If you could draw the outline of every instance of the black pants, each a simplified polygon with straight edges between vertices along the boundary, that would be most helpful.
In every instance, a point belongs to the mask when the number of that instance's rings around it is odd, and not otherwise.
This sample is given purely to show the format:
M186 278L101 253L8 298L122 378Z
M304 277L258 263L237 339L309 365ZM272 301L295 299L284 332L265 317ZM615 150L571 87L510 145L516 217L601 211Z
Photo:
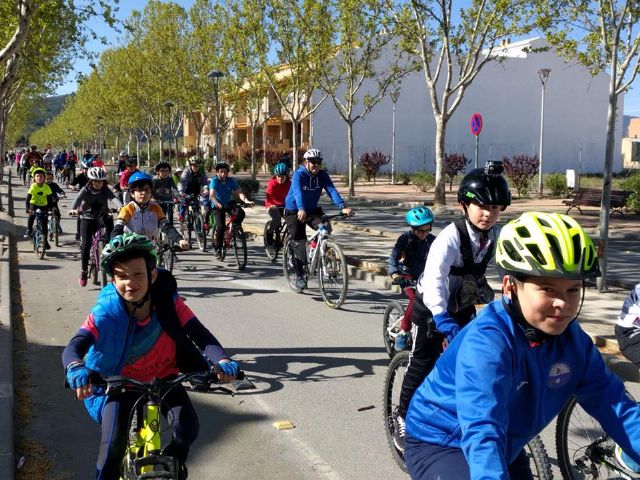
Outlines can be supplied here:
M292 245L294 257L293 260L296 275L302 275L307 262L306 243L306 226L308 225L315 231L321 223L323 214L322 208L318 207L308 212L304 222L299 221L297 217L298 210L286 210L284 211L288 232L292 240Z
M634 327L626 328L616 325L615 328L615 336L620 348L620 350L626 358L632 362L637 366L640 367L640 328Z
M222 248L224 232L226 226L225 219L227 213L231 214L234 209L237 209L236 216L234 223L237 225L241 225L245 217L245 213L242 208L234 204L230 204L221 209L215 208L211 210L215 218L215 224L214 249L218 250Z
M80 222L81 248L81 269L84 273L88 271L89 258L92 244L93 236L98 229L104 224L106 231L105 240L107 242L113 229L113 220L111 216L107 216L104 220L94 219L88 219L82 218Z
M443 343L445 336L436 330L430 310L424 304L420 295L417 294L414 301L412 316L412 334L413 344L408 367L403 380L399 403L398 412L401 417L405 418L413 394L433 368L437 360L443 352ZM475 316L475 306L466 309L451 315L462 328Z
M107 401L102 412L101 438L97 463L97 480L118 480L120 476L120 466L127 447L129 415L140 394L131 393L116 397ZM199 424L197 415L185 390L181 385L172 390L165 396L161 411L173 430L171 443L164 449L164 453L175 457L183 465L186 461L190 447L197 437L199 430Z

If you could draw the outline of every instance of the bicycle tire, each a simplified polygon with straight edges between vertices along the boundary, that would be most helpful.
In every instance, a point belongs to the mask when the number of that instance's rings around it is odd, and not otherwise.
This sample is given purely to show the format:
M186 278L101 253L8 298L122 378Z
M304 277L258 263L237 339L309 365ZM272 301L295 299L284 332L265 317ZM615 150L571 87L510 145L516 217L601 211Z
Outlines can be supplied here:
M204 227L204 219L202 213L198 211L194 215L194 227L196 239L199 248L202 252L206 252L206 246L207 234Z
M51 233L56 247L60 247L59 238L59 231L58 233L59 222L58 218L54 215L51 219Z
M615 443L604 431L598 422L581 408L573 396L564 406L557 418L555 435L558 464L563 480L621 478L620 471L616 470L618 463L615 457Z
M97 245L96 259L97 261L96 267L97 275L99 274L100 284L101 288L104 288L107 284L107 274L100 264L100 254L104 247L104 240L99 240L96 245Z
M395 345L395 337L400 329L400 322L404 316L405 308L400 302L394 300L389 303L385 309L383 317L383 339L386 351L390 358L394 356L396 352Z
M263 244L265 252L267 258L273 262L275 262L277 258L278 251L275 247L276 241L276 234L272 240L273 242L272 246L267 244L268 233L271 227L273 220L268 220L265 225L263 231Z
M545 447L540 437L536 435L525 447L525 451L530 460L530 464L532 467L533 478L537 480L552 480L553 476L551 468L551 464ZM531 465L531 461L533 461L533 465Z
M96 243L91 246L90 256L89 275L92 280L93 285L98 285L98 281L99 271L100 270L97 251L98 251L98 244Z
M298 293L300 293L304 290L295 286L295 281L296 277L295 270L293 263L293 251L291 245L291 237L287 236L284 241L283 254L282 256L283 260L283 274L289 288Z
M324 302L330 307L335 309L340 307L345 302L348 289L348 276L346 259L340 247L332 241L326 241L324 245L324 252L320 260L317 273L321 292Z
M40 229L41 228L38 228L36 233L38 238L36 252L39 259L44 259L44 258L46 254L46 248L45 246L46 238L42 233Z
M233 244L234 255L239 272L246 268L247 260L247 251L246 238L242 227L239 225L233 229L232 245Z
M407 468L404 462L404 456L402 451L396 447L394 440L396 424L396 418L399 405L399 398L403 380L409 361L409 351L401 351L392 358L386 373L384 382L383 403L383 417L387 442L393 459L403 472L407 472Z

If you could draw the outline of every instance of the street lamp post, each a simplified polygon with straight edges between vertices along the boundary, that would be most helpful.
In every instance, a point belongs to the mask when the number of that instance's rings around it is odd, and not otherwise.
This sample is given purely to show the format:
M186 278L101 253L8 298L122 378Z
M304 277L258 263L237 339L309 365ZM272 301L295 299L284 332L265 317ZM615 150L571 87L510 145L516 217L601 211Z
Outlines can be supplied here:
M543 167L543 152L544 130L544 111L545 87L551 70L547 68L542 69L538 69L538 73L542 84L541 111L540 141L539 160L539 176L538 183L539 197L543 197L543 181L542 177Z
M220 116L219 93L219 82L220 78L224 76L223 72L212 70L207 75L213 82L214 89L215 111L215 123L216 121L215 130L216 156L216 162L218 162L222 157L220 137Z
M391 184L395 184L395 174L396 152L395 131L396 133L396 107L397 101L399 97L400 91L399 89L394 89L390 94L392 102L392 138L391 161Z
M169 133L170 139L168 153L168 159L169 165L171 162L171 140L173 139L172 120L171 122L172 109L174 105L171 101L165 101L164 105L168 112L169 118L169 123L168 121L169 129Z

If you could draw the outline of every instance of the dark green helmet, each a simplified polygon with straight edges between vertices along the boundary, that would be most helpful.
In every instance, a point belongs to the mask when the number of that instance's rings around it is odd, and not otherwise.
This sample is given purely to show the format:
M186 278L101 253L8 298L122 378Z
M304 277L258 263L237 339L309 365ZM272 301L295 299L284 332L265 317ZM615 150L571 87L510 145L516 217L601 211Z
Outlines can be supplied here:
M141 256L145 258L151 267L155 267L157 260L157 255L155 243L143 235L135 233L124 233L113 238L103 249L101 253L101 266L109 275L113 276L112 270L114 261L116 261L121 257L130 252L139 252Z

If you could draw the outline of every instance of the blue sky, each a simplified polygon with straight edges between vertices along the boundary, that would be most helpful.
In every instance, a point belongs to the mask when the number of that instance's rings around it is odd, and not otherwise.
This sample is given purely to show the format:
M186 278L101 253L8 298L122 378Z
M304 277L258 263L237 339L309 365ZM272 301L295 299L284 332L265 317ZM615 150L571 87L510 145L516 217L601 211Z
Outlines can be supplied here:
M624 111L624 115L640 116L640 79L636 79L631 89L625 94ZM91 42L89 48L95 52L99 52L109 47L116 45L118 41L118 35L101 21L94 19L89 26L100 35L104 35L113 41L110 44L105 46L97 42ZM144 8L143 2L131 0L120 0L117 17L123 20L126 19L134 8L140 10ZM71 81L64 84L57 90L57 94L66 94L74 92L76 88L75 75L70 75ZM74 66L76 72L87 74L91 71L88 62L81 60L77 60ZM189 9L195 0L172 0L186 8L184 9Z

